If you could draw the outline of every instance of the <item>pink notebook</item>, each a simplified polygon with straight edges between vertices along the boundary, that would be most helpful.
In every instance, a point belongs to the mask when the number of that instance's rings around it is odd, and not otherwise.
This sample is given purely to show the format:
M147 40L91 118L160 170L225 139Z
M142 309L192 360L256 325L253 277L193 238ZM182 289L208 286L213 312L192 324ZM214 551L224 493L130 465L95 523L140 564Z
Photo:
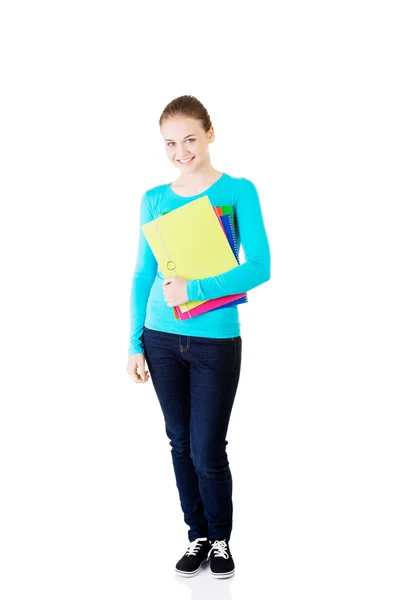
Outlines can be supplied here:
M247 293L243 293L239 294L228 295L220 298L211 299L196 307L184 313L182 313L178 305L175 308L178 313L181 320L184 320L202 314L211 310L229 303L235 300L245 297Z

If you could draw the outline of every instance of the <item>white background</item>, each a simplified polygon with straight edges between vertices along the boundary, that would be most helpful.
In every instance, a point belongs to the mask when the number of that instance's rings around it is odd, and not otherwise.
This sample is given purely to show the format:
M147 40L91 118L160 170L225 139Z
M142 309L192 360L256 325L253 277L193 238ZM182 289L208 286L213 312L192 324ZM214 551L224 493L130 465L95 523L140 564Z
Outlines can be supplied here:
M399 203L399 25L394 2L225 2L178 3L3 1L0 14L1 106L1 328L0 503L1 597L5 599L193 599L241 600L247 598L310 599L399 598L399 591L399 280L399 220L394 217ZM217 137L210 150L213 167L253 181L258 188L271 249L271 281L249 292L249 304L240 306L243 346L241 377L228 433L228 451L234 486L234 524L231 543L237 574L227 581L213 580L207 570L187 581L174 575L174 565L187 546L187 529L182 517L162 415L151 382L136 386L126 372L129 333L129 294L138 241L139 200L145 190L179 176L166 157L157 121L166 103L182 94L194 94L208 108Z

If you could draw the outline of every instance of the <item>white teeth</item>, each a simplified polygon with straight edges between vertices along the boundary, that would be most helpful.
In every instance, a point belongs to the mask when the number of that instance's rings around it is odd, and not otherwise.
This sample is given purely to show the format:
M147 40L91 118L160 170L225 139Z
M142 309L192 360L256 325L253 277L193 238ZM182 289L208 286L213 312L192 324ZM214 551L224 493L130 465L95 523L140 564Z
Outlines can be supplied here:
M193 157L189 158L191 159L181 160L179 160L180 163L185 164L186 164L191 161Z

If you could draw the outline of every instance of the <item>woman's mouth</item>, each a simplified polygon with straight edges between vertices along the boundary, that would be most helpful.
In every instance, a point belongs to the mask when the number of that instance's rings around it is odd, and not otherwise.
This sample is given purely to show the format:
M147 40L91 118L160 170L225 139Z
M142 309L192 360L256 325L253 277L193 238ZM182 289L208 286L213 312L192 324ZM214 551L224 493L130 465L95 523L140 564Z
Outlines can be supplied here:
M185 166L191 163L194 158L194 156L188 159L177 160L177 162L181 165Z

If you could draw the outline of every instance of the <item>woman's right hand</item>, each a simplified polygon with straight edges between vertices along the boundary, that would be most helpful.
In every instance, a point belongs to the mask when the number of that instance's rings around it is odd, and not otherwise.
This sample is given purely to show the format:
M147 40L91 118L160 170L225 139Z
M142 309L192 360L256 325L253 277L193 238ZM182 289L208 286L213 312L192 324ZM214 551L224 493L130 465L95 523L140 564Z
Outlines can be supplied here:
M145 357L146 356L142 353L130 355L128 359L127 372L132 378L135 383L146 383L150 378L149 373L145 368L146 364Z

